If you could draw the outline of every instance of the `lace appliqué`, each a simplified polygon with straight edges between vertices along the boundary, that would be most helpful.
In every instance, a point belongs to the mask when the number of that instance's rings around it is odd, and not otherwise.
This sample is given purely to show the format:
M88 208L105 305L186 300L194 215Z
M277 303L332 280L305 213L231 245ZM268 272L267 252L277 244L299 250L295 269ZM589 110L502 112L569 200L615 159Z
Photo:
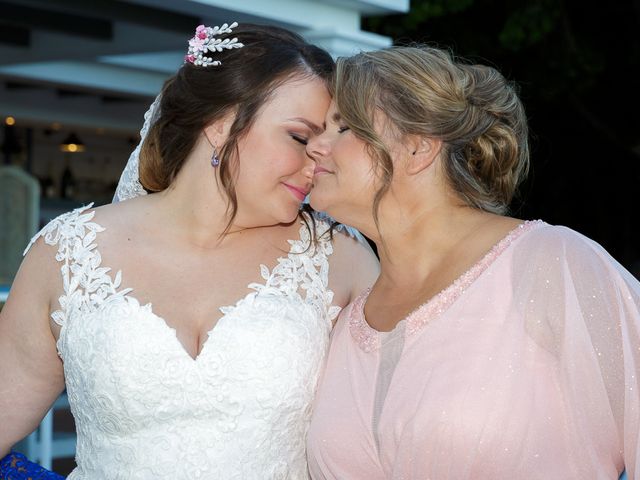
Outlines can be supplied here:
M304 223L299 230L299 240L288 240L290 247L288 256L278 258L278 264L270 271L266 265L260 264L260 273L264 283L253 282L247 287L262 295L283 295L292 297L313 306L318 314L327 317L332 323L341 311L341 307L331 305L334 295L333 291L328 288L328 279L329 267L328 258L333 252L333 246L326 233L330 227L330 223L324 218L314 213L316 231L311 235L308 227ZM238 304L232 306L220 307L221 312L228 315Z
M64 477L46 469L30 461L23 455L17 452L13 451L0 460L0 479L5 480L64 480Z
M60 309L53 312L51 316L55 323L61 326L65 323L69 310L75 308L82 312L87 312L94 309L109 297L126 295L131 289L117 290L121 283L121 271L117 272L113 281L107 274L112 269L100 266L102 260L95 241L97 233L104 231L103 227L91 221L96 212L83 213L94 205L92 203L60 216L52 221L34 236L25 250L25 255L38 238L43 237L45 242L49 245L58 245L58 251L55 258L59 262L63 262L61 269L64 293L59 299Z
M492 263L519 237L544 222L539 220L524 222L511 231L501 240L480 260L450 285L428 301L417 308L401 321L406 322L405 337L412 336L433 319L443 314ZM372 328L366 321L364 313L364 306L371 290L367 290L358 296L351 306L349 312L349 329L353 338L363 351L371 352L380 348L380 337L379 332Z

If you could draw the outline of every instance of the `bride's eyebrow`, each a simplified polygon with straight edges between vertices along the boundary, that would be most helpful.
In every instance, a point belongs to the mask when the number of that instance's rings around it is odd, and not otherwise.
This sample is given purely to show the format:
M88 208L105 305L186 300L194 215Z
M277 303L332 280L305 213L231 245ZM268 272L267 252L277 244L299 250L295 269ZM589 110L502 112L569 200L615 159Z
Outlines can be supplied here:
M339 123L341 119L341 117L340 113L336 111L336 113L335 111L331 117L332 122L335 123Z
M291 118L287 119L290 121L294 121L299 122L304 124L311 129L312 132L317 135L321 134L324 130L324 128L318 126L314 123L304 118L300 117L296 117L295 118Z

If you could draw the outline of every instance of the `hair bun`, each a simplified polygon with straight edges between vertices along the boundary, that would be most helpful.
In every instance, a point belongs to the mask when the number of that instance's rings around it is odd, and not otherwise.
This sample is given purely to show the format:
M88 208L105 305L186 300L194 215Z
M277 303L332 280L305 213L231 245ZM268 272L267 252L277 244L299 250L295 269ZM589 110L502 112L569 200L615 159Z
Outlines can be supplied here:
M468 164L469 171L484 188L482 194L496 205L506 207L512 199L521 180L528 170L528 132L524 110L514 87L494 68L483 65L458 64L465 80L463 88L467 109L473 111L474 115L467 113L470 118L468 140L464 148L464 155Z
M465 149L465 155L470 173L479 180L479 184L484 186L486 198L492 198L496 205L508 205L515 193L520 175L521 161L521 152L517 136L512 130L500 122L496 121L482 134L470 140Z

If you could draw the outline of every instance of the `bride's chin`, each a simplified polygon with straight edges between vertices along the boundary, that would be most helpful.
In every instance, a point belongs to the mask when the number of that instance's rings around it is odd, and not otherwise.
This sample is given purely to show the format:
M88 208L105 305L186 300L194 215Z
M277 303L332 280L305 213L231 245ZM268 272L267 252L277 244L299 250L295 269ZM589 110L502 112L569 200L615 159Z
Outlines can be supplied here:
M278 224L288 225L296 221L298 217L300 209L300 205L297 209L292 209L288 211L283 211L278 214L276 219Z

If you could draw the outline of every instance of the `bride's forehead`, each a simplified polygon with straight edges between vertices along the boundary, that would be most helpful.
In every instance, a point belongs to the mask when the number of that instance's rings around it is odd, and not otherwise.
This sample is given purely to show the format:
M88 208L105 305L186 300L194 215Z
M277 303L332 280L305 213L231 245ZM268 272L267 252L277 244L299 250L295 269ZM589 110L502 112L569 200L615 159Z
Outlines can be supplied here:
M317 79L310 79L305 82L298 82L282 85L273 92L257 113L256 119L259 123L268 122L279 122L284 119L299 118L304 118L315 125L320 125L324 122L325 116L331 100L328 91L322 82Z

